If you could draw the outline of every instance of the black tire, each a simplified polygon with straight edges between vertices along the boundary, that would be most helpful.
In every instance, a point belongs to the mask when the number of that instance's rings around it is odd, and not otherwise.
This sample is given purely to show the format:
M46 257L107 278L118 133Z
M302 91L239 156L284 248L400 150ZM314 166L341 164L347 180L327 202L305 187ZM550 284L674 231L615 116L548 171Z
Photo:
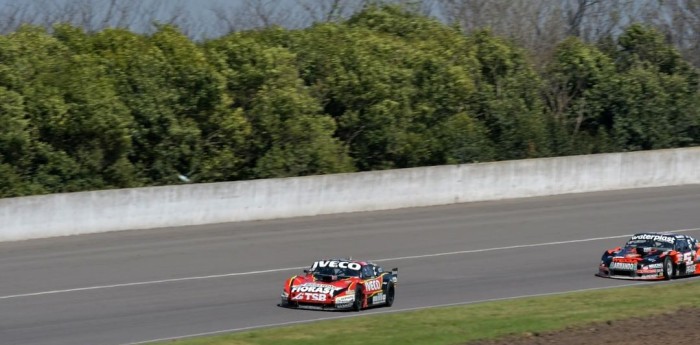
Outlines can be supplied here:
M355 292L355 300L353 304L352 309L354 311L362 311L363 297L362 288L358 287Z
M386 307L390 307L393 305L395 296L395 289L393 284L389 284L387 291L386 297L385 304Z
M672 262L671 258L667 256L664 260L663 265L663 272L664 278L665 280L669 280L673 278L675 274L675 269Z
M290 301L292 300L288 298L288 299L282 301L280 304L281 307L290 308L296 308L298 307L298 303L296 302Z

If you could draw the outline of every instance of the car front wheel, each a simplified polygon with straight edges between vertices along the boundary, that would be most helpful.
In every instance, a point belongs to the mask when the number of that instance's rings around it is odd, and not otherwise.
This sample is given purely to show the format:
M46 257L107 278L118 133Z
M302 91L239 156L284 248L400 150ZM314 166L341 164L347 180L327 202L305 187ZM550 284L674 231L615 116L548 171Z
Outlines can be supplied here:
M363 295L362 291L360 287L358 287L355 292L355 300L353 304L352 310L356 311L360 311L362 309L363 299Z
M385 301L385 305L386 307L390 307L393 305L395 296L395 289L393 284L390 284L387 290L386 300Z
M670 257L667 256L664 260L663 272L664 278L665 280L669 280L673 278L674 274L674 268L673 263Z

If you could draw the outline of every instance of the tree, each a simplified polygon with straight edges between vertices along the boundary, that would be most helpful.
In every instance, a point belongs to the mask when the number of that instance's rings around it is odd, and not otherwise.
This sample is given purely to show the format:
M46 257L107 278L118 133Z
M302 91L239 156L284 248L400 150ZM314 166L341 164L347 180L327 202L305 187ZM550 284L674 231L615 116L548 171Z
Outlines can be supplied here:
M30 176L31 170L31 162L33 154L32 137L29 131L29 122L25 117L22 97L18 93L8 90L5 86L0 86L0 197L7 197L46 193L45 189L41 186L33 183Z
M561 0L557 1L545 0L445 0L436 3L442 15L448 23L458 25L468 34L488 29L495 35L513 40L528 50L534 58L534 64L539 67L544 65L551 59L551 54L557 45L569 36L576 37L589 44L619 31L630 22L642 20L643 11L652 0L635 1L631 0L604 1L596 0Z
M24 110L28 117L35 153L32 157L33 178L52 192L82 190L86 189L131 186L133 170L126 157L131 144L128 132L130 120L124 106L116 99L113 87L98 59L86 54L73 53L67 46L41 29L26 27L8 37L9 43L15 48L6 50L5 65L17 71L15 78L8 79L6 87L22 95ZM72 39L79 40L85 38L82 32L74 31Z
M498 145L496 159L518 159L545 156L549 154L550 150L542 104L538 91L541 87L540 79L529 64L523 51L505 40L496 37L487 30L473 34L472 38L474 42L479 66L479 74L476 83L477 91L470 106L471 112L486 125L491 140Z
M246 36L235 34L208 45L213 61L218 61L220 69L227 80L229 95L234 101L233 105L240 109L251 126L251 137L248 148L247 163L249 177L280 177L354 171L354 167L346 152L345 147L333 135L336 126L332 119L322 113L322 109L317 99L311 96L300 78L296 62L297 56L285 48ZM277 36L276 28L252 36Z
M96 48L109 66L121 99L127 106L134 119L133 136L134 148L130 154L130 159L137 166L142 178L149 183L162 184L176 183L183 176L192 181L221 181L240 177L242 167L241 146L247 131L247 125L240 112L230 108L231 100L226 94L225 79L214 69L201 49L175 28L171 26L160 26L157 32L148 36L139 35L123 30L106 30L96 35L94 40Z
M698 125L700 121L700 113L697 106L699 99L698 71L682 59L678 51L666 43L662 35L655 29L640 25L631 25L618 39L618 50L614 52L618 71L621 75L618 82L612 90L610 107L607 111L613 122L615 137L620 149L627 150L652 149L692 145L698 143Z
M700 67L700 1L696 0L667 0L663 1L656 1L653 6L646 6L642 14L643 20L638 21L652 25L661 32L668 42L678 49L688 62L696 67Z
M609 151L610 147L606 140L607 134L613 122L602 115L608 96L613 90L613 86L616 76L615 66L612 59L600 51L594 46L584 43L580 39L572 37L561 43L557 48L554 59L547 67L547 85L543 92L544 99L553 122L553 132L554 148L558 154L583 154Z

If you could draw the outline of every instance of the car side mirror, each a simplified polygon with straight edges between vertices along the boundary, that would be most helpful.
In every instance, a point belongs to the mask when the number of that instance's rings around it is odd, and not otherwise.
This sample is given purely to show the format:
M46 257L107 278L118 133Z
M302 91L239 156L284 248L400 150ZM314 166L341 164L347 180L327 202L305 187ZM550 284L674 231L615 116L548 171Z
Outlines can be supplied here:
M309 269L305 269L302 271L306 274L309 274L311 271Z

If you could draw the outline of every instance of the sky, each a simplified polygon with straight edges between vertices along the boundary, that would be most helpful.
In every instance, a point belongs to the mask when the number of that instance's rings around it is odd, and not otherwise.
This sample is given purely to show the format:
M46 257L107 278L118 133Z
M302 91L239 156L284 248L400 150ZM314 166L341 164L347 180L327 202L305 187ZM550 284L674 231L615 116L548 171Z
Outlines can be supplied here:
M186 25L198 33L192 36L208 37L226 34L227 28L222 28L223 23L217 19L217 13L227 15L236 13L236 9L245 7L247 1L266 5L268 9L275 9L280 15L300 10L295 0L156 0L116 0L122 4L138 3L141 9L159 8L153 15L154 19L160 21L166 21L175 10L181 10L186 12L189 19ZM94 6L93 10L98 13L106 13L108 7L111 0L0 0L0 11L7 11L13 8L29 8L28 11L57 14L69 4L87 4L87 6ZM140 20L145 23L133 26L135 31L142 31L138 28L150 27L150 20ZM246 25L243 23L232 23L230 25ZM140 13L145 16L145 10ZM327 1L325 0L310 0L314 1ZM0 17L1 22L5 17ZM246 20L244 15L242 19Z
M93 13L97 13L94 25L97 29L105 27L103 20L111 2L115 1L123 7L128 3L129 12L140 18L127 27L140 33L153 28L151 24L154 19L161 22L167 22L175 11L185 12L186 16L176 23L191 37L197 39L221 36L231 31L243 30L261 26L260 21L261 13L270 18L269 24L277 24L289 28L305 27L316 21L323 20L330 7L336 0L0 0L0 32L13 31L18 25L13 21L6 20L8 14L15 8L27 9L23 18L28 18L38 13L43 17L36 19L34 24L47 24L45 17L65 12L70 5L79 5L77 9L70 9L74 13L82 9L91 8ZM340 4L344 9L342 17L350 16L365 0L341 0ZM115 24L118 20L114 15L108 26L125 26ZM411 0L386 0L399 2ZM156 8L155 12L147 11ZM313 16L308 12L313 11Z

